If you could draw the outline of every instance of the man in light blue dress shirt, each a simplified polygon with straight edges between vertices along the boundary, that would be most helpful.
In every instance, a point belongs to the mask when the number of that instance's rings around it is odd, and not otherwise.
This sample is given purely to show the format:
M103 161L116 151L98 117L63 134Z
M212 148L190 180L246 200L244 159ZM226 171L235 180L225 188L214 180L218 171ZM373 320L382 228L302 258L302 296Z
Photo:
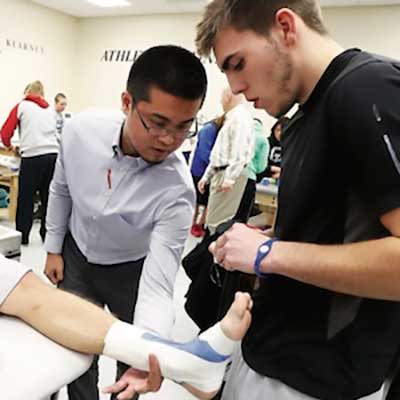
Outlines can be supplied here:
M45 245L47 256L45 273L54 284L90 299L101 306L106 305L117 317L168 338L174 321L172 297L175 278L193 214L195 195L189 170L182 156L177 151L186 137L206 94L207 82L205 70L198 58L185 49L173 46L158 46L145 51L132 66L127 83L127 90L122 94L123 109L127 113L92 110L88 110L75 117L64 127L60 152L51 187L46 225L48 230ZM98 372L96 362L88 372L68 387L69 400L98 400L97 382ZM142 380L146 385L146 378L141 372L131 369L124 375L134 379L129 382ZM126 399L135 394L131 384L126 383L120 386ZM119 364L118 379L128 367Z

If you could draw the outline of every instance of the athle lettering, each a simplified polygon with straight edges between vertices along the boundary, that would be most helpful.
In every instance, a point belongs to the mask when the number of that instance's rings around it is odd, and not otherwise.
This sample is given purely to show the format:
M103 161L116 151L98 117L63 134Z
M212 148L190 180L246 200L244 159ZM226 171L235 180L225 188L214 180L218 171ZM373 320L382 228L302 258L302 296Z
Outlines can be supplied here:
M134 50L117 50L107 49L109 50L105 50L100 59L101 62L132 62L136 61L136 60L142 52L142 51L138 50L132 51Z

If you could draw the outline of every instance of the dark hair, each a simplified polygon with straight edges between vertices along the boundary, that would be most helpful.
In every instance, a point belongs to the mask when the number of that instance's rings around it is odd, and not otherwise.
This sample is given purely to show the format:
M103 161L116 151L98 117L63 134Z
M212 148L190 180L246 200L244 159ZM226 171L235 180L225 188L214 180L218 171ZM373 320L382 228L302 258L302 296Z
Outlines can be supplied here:
M283 116L278 119L272 127L271 130L271 134L273 135L275 134L275 130L280 124L281 130L282 132L284 129L288 124L290 120L290 118Z
M213 48L216 37L219 31L225 27L232 27L239 31L250 30L262 35L268 35L273 24L276 12L283 8L289 8L302 18L305 24L310 28L323 35L327 34L327 29L323 21L318 0L214 0L207 5L201 21L197 26L197 31L196 44L198 53L202 56L208 56Z
M151 47L139 56L132 66L129 75L127 85L127 90L137 102L142 100L149 101L149 92L152 87L156 87L164 92L177 97L188 100L193 100L200 99L204 101L207 88L207 78L205 70L198 57L189 51L181 47L170 45Z
M55 101L55 103L57 103L62 99L66 99L66 95L65 94L60 92L59 94L58 92L54 99Z

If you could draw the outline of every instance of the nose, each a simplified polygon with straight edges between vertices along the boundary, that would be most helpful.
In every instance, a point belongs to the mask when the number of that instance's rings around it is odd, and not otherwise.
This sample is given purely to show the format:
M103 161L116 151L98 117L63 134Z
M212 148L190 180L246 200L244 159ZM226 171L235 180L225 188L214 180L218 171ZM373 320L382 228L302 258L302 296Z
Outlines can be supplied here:
M237 95L238 94L245 93L246 89L247 89L247 85L244 80L239 77L238 74L228 73L227 76L228 81L233 94Z
M166 133L158 137L158 140L166 146L170 146L170 145L174 144L175 140L175 136L170 133L166 132L164 132Z

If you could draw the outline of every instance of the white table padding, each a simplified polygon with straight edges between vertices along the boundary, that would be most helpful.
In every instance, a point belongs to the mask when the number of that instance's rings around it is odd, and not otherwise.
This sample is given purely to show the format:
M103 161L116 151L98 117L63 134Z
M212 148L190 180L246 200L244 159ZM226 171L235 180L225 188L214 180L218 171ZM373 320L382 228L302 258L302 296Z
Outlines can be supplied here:
M89 367L92 360L91 356L75 352L65 348L50 340L20 320L0 315L0 399L9 400L21 400L25 399L36 400L46 399L51 394L58 391L62 386L73 381L85 372Z

